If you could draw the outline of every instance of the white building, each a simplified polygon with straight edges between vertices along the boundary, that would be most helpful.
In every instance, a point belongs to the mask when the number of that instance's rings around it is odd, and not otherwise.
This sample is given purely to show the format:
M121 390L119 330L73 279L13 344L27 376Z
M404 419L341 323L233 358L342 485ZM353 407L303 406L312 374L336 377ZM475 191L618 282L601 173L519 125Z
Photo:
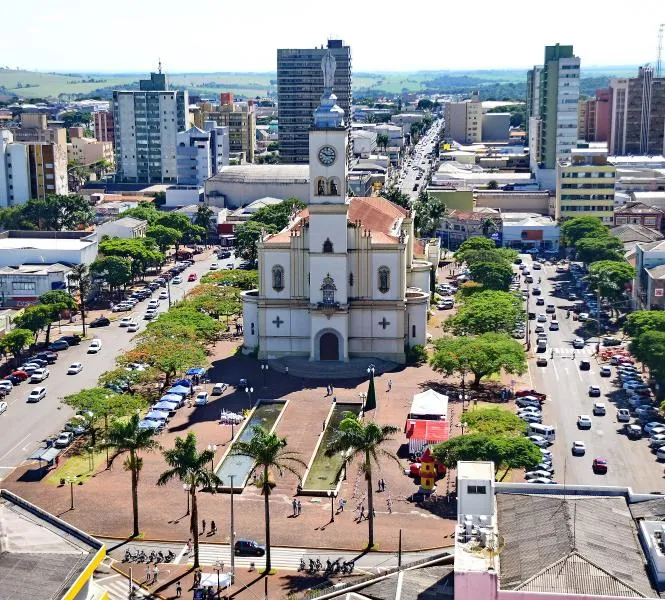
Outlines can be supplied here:
M36 303L42 294L55 290L67 290L68 277L72 270L70 266L56 263L54 264L30 264L0 267L0 302L3 307L19 308Z
M148 225L147 221L130 217L122 217L116 220L108 221L100 225L96 230L98 239L101 240L104 236L128 239L141 238L145 237Z
M363 157L361 158L366 158L375 152L377 144L377 135L375 131L355 130L351 134L353 155Z
M347 361L353 357L373 357L405 362L405 347L425 343L431 263L414 259L414 225L410 212L380 197L347 197L347 135L344 126L344 115L332 91L334 60L329 53L323 60L325 91L314 115L314 126L309 135L309 177L308 206L294 217L284 231L265 237L258 245L259 269L259 289L243 292L244 349L248 352L257 350L259 359L288 356L308 357L312 361Z
M478 92L474 92L470 100L462 102L447 102L444 107L445 119L445 136L458 142L468 144L481 142L483 138L483 107Z
M229 127L219 127L214 121L205 121L205 130L194 127L177 134L177 147L176 152L178 185L202 185L205 180L218 172L221 168L229 163Z
M30 198L30 184L28 154L28 147L24 144L13 141L13 134L8 130L2 129L0 133L0 208L22 204Z
M0 266L16 266L24 264L46 265L60 263L73 265L84 263L89 265L97 258L98 244L94 233L73 231L48 232L44 231L5 231L0 233Z
M502 246L522 250L534 248L542 252L547 251L558 251L560 234L558 223L550 217L534 213L519 213L503 212L500 217L502 222Z

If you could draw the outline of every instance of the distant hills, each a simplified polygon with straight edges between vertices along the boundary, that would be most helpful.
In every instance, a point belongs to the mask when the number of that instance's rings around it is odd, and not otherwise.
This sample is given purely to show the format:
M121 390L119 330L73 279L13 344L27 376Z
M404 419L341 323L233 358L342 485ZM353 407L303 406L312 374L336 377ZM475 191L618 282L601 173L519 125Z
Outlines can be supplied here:
M479 89L483 99L525 99L526 70L438 71L353 73L353 89L355 97L371 97L401 93L427 93L468 94L475 89ZM26 98L60 98L72 99L92 97L110 98L113 89L132 89L138 87L138 80L148 74L51 73L6 69L0 69L0 93ZM239 97L256 97L276 94L276 73L220 73L169 73L169 81L172 88L184 89L201 96L214 97L224 90L233 92ZM589 95L597 88L606 86L609 78L636 74L637 67L591 67L583 69L581 83L582 93Z

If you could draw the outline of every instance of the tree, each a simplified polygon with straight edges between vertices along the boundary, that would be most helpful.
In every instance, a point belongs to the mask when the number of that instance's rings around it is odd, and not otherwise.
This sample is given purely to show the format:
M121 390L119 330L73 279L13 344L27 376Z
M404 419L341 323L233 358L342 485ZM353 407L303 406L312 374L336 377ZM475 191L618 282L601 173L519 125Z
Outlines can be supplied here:
M495 407L481 407L466 412L463 418L467 425L469 431L488 434L501 435L520 435L525 433L527 428L526 423L514 413L506 409Z
M478 335L489 332L504 333L511 332L525 316L520 298L511 293L499 291L485 290L467 297L455 316L448 319L445 323L445 327L457 336Z
M132 278L132 264L130 259L118 256L104 256L94 261L90 266L90 270L93 275L101 277L107 282L112 293L117 287L125 286L131 282Z
M150 429L143 429L139 427L140 418L138 414L134 414L127 420L115 421L107 433L106 441L102 444L102 448L112 448L114 452L109 461L109 467L113 464L114 460L123 454L127 454L122 467L131 473L131 486L133 521L133 530L132 537L138 537L139 531L138 488L139 478L143 465L143 459L138 453L153 451L161 447L154 438L154 431Z
M36 224L38 229L51 231L74 230L80 227L90 225L94 219L94 214L87 200L81 196L75 195L66 195L48 194L45 198L28 200L21 208L25 219Z
M517 436L495 435L484 433L473 433L456 437L433 447L433 453L436 459L448 468L455 468L459 461L493 461L496 474L501 468L506 469L501 479L503 479L511 468L522 468L529 469L535 467L541 460L541 454L538 448L527 437Z
M91 285L91 279L88 267L85 263L81 263L81 264L73 266L71 271L68 276L70 288L72 287L78 289L79 297L79 309L81 313L82 327L83 336L86 335L85 313L87 297L89 293Z
M483 221L481 226L483 235L487 237L491 235L497 231L498 226L494 218L486 217Z
M206 233L211 227L211 220L214 216L214 212L211 207L206 204L199 204L195 215L193 220L193 224L206 230Z
M159 224L149 226L146 231L146 237L153 239L162 253L166 253L167 249L179 243L183 236L179 230Z
M389 138L387 134L382 133L378 133L376 136L376 142L378 147L384 149L384 152L387 147L389 142Z
M154 240L147 238L135 238L129 239L111 238L102 240L99 244L99 251L105 256L114 256L128 258L132 260L132 275L137 276L146 272L149 267L161 264L164 260L164 256L156 247Z
M435 106L434 102L426 98L423 98L418 101L417 106L417 110L430 110Z
M160 213L153 202L143 202L135 207L122 212L122 217L131 217L142 220L147 221L149 225L153 225L160 216Z
M367 486L368 512L368 546L370 550L374 545L374 522L372 468L373 463L378 466L380 456L387 457L399 464L398 458L383 447L391 440L391 436L398 432L399 428L389 425L380 425L372 421L361 422L359 415L346 411L335 436L328 444L326 448L326 455L331 456L342 453L342 469L346 468L354 459L359 458L361 462L361 469L364 474Z
M306 204L296 198L290 198L280 203L266 206L261 208L248 219L252 222L262 223L268 226L274 227L275 231L279 231L285 228L289 223L292 216L306 207Z
M26 217L24 211L24 205L19 205L0 209L0 224L3 229L12 230L32 230L36 229L36 224L29 221Z
M626 317L626 321L624 325L624 330L626 334L634 338L638 337L642 334L648 331L658 331L665 332L665 311L645 310L633 312Z
M434 370L449 376L455 373L459 373L463 379L467 373L472 373L474 377L473 386L478 387L482 378L494 373L499 373L502 369L509 373L521 374L525 372L527 367L525 353L521 344L506 334L498 333L485 333L479 336L465 337L445 337L437 339L435 343L435 352L430 359L430 364Z
M175 478L188 487L187 489L191 500L191 511L190 528L194 542L194 569L199 568L199 528L197 497L198 488L209 490L214 494L221 481L209 467L215 456L213 450L204 450L199 452L196 446L196 437L193 432L189 432L186 438L176 437L175 448L163 451L164 460L170 468L159 476L157 485L162 486Z
M619 261L623 260L623 244L619 239L609 235L603 235L601 236L588 236L578 240L575 246L577 258L583 262L588 264L600 261Z
M486 289L508 291L513 278L513 270L511 265L506 262L477 262L470 265L470 273L473 280L483 285Z
M37 304L25 308L22 313L16 316L13 320L16 327L33 331L35 343L37 340L38 336L41 331L49 326L52 321L53 311L51 307Z
M251 220L236 227L235 231L236 237L236 248L239 253L252 261L256 260L258 254L257 245L260 241L263 234L275 233L278 230L274 226Z
M234 269L230 270L222 270L209 273L203 276L200 280L202 284L215 284L218 286L229 286L238 288L241 290L250 290L258 287L258 271L253 269L251 270Z
M34 333L28 329L22 329L17 327L4 335L0 340L0 348L3 354L10 352L17 362L24 348L29 345L33 338Z
M153 224L159 225L176 230L181 233L181 239L175 242L175 250L178 251L180 241L184 243L195 243L204 240L207 236L207 228L203 228L193 224L189 217L181 213L175 212L169 212L165 213L159 213L157 218Z
M260 426L255 426L252 431L252 439L247 442L236 442L232 447L232 454L251 458L254 464L252 473L259 471L260 475L256 484L261 490L264 500L265 535L266 551L266 574L270 573L271 567L270 507L269 502L270 495L275 483L271 476L276 471L281 478L285 471L293 473L300 479L300 474L295 470L295 465L306 467L305 463L299 459L297 452L286 450L287 442L286 438L280 438L274 433L270 433Z
M490 180L487 185L487 189L490 190L495 190L499 189L499 186L497 181L495 180Z
M636 338L633 339L630 345L630 349L634 356L647 367L652 378L657 382L658 398L662 400L663 394L663 388L665 384L665 331L649 330L642 333Z
M382 197L397 205L410 210L411 206L411 200L408 194L401 192L399 188L395 186L391 186L387 188L384 188L381 192Z
M208 283L204 283L191 290L188 296L187 306L197 310L202 311L211 316L217 318L221 315L227 316L227 326L229 316L240 314L242 310L241 294L241 290L235 287L215 285Z
M52 324L56 319L60 319L61 313L65 310L74 310L76 307L76 303L69 293L62 290L54 290L43 294L39 298L39 304L48 307L50 314L50 319L46 327L46 343L48 344L50 340L50 333Z
M77 126L89 126L92 121L92 114L87 111L74 110L65 112L60 115L60 120L63 121L63 125L66 129Z
M446 211L446 206L443 200L438 197L433 197L421 190L414 204L415 217L414 222L416 229L422 237L433 236L440 225L441 219Z
M607 233L607 228L604 226L599 218L590 216L582 216L565 220L561 225L560 232L562 240L568 245L575 246L579 240L590 235L602 235Z
M199 310L188 302L174 306L167 312L163 313L157 320L150 323L147 328L144 337L149 339L158 337L157 331L165 332L170 328L176 327L191 331L195 338L203 342L211 342L215 341L221 329L220 323L215 319ZM161 337L167 337L162 334Z

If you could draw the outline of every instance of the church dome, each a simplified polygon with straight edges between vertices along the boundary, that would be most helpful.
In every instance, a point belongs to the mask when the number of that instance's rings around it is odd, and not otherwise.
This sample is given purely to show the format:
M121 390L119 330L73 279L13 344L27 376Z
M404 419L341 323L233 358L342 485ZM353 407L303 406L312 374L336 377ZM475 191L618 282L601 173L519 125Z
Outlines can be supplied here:
M321 102L314 112L314 126L317 128L338 128L343 127L345 111L336 103L337 97L332 92L328 95L324 94L321 99Z

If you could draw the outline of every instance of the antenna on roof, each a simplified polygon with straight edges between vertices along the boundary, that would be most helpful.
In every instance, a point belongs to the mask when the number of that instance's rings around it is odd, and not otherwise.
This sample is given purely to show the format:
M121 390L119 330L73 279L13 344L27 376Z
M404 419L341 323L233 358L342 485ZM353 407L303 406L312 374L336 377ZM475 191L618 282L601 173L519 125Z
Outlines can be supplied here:
M575 501L574 505L573 524L572 532L573 534L572 546L571 550L576 552L576 510L577 506Z
M158 73L161 74L162 72L162 67L161 58L158 58Z

